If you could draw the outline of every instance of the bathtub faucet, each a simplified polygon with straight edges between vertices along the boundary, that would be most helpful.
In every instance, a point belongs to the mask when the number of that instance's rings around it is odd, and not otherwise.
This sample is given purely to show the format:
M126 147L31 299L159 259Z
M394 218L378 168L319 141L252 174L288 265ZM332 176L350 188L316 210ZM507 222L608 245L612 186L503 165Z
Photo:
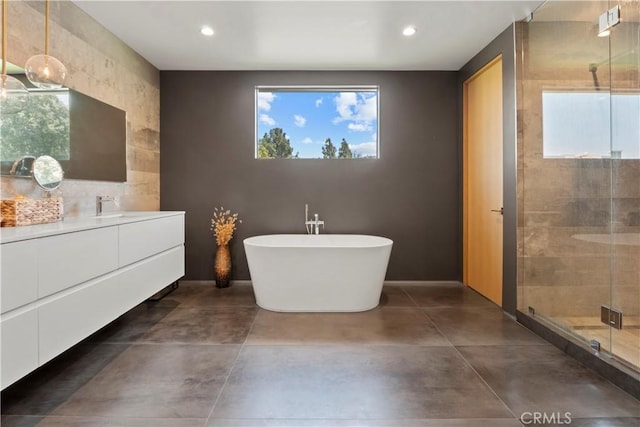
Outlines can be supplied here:
M324 227L324 221L319 220L319 216L316 212L314 215L314 219L309 221L308 214L308 204L305 204L305 227L308 234L320 234L320 226Z

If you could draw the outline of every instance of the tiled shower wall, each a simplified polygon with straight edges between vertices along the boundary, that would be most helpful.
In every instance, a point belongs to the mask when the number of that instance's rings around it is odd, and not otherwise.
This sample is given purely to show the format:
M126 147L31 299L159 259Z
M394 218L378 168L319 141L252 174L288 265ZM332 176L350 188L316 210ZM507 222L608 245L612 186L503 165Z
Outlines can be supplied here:
M638 264L640 246L589 242L573 237L580 234L640 233L640 159L613 160L609 159L543 159L542 94L543 89L594 90L594 79L588 68L590 63L603 63L596 72L602 90L606 91L638 90L638 64L614 62L610 72L607 63L609 56L609 39L595 37L595 22L536 20L534 14L534 22L519 25L517 33L518 83L518 275L519 309L525 312L531 306L540 314L551 317L580 317L599 318L600 305L611 305L629 315L638 316L640 307L640 272ZM618 40L622 40L638 29L637 25L616 28ZM605 1L602 10L607 10Z
M123 183L102 182L78 180L65 180L59 191L64 199L65 216L82 216L95 214L95 196L99 194L114 195L121 201L121 208L129 210L159 210L160 151L159 120L159 71L71 2L66 0L51 2L49 39L50 43L49 53L63 62L69 71L65 85L101 101L126 111L127 131L127 181ZM44 41L44 1L8 1L7 10L8 60L21 67L31 55L42 53ZM9 198L19 194L31 197L43 197L44 193L30 180L19 179L3 176L1 180L2 198Z

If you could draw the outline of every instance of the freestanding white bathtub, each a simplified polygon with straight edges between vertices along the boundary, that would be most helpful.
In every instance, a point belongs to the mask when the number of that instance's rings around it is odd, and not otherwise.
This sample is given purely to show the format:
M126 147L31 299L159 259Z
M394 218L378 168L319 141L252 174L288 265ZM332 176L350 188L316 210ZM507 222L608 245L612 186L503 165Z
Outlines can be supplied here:
M369 310L378 305L387 268L393 242L388 238L364 235L325 235L284 234L251 237L244 240L244 245L257 304L262 308L273 311L304 312L353 312Z

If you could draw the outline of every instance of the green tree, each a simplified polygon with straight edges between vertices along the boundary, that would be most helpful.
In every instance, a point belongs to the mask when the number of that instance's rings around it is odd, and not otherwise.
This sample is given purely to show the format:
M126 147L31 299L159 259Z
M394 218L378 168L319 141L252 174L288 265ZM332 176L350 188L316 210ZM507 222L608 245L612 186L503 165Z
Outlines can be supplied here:
M332 159L336 158L336 148L332 143L330 138L327 138L323 147L322 148L323 159Z
M267 141L263 140L268 137L266 133L264 138L260 140L260 141L258 145L258 158L267 158L274 157L270 154L272 151L272 147Z
M353 156L352 152L346 140L346 139L343 138L339 149L338 156L340 158L352 158Z
M37 157L41 155L49 155L59 160L68 160L70 155L69 128L69 109L55 94L40 94L31 92L28 107L15 114L0 115L0 128L1 142L0 146L1 160L6 161L14 160L25 155Z
M258 158L292 158L293 148L290 143L290 141L287 137L282 128L273 128L261 138L258 144Z

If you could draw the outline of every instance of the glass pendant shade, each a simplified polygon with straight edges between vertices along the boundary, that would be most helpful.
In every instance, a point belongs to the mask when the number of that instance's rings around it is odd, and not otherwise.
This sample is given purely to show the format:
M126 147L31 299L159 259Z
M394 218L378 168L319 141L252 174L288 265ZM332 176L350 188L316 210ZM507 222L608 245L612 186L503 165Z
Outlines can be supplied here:
M66 67L57 58L44 54L39 55L35 55L28 59L25 65L25 73L30 82L35 86L42 89L56 89L62 87L67 73Z
M23 83L19 80L9 75L4 74L0 76L0 114L15 114L25 109L29 100L29 92Z

